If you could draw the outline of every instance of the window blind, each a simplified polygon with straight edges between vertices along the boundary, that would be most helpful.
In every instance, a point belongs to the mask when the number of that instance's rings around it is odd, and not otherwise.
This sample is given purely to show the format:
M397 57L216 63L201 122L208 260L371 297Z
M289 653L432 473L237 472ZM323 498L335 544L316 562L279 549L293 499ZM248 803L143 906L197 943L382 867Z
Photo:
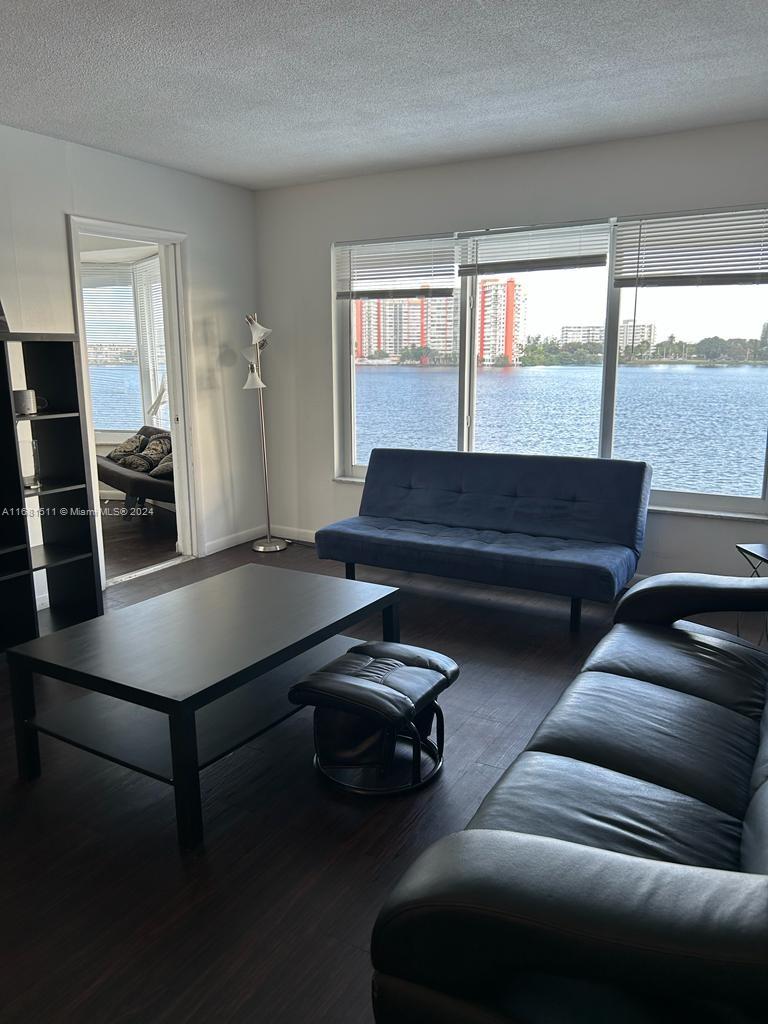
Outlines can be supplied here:
M129 265L107 264L82 264L81 268L86 340L88 345L101 344L115 344L137 346L137 327L135 313L132 269Z
M549 228L529 228L516 230L492 231L464 236L459 239L459 275L466 276L477 274L507 273L606 265L611 226L606 222L600 223Z
M336 294L338 298L401 298L416 297L427 294L434 297L452 295L456 281L456 239L452 237L368 243L338 243L333 246Z
M615 249L614 282L617 287L763 283L768 282L768 208L749 210L707 213L654 218L621 220L617 223Z

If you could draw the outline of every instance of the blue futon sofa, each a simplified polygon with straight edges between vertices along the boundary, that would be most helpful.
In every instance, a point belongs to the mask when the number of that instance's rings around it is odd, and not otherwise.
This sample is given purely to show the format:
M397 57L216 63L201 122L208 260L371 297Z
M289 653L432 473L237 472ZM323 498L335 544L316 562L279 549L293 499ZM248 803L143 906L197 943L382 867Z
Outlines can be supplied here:
M347 578L354 578L356 563L571 596L571 629L579 628L582 598L611 603L633 577L643 545L652 470L646 463L599 459L385 449L376 449L371 454L359 515L322 528L315 534L318 556L346 562Z

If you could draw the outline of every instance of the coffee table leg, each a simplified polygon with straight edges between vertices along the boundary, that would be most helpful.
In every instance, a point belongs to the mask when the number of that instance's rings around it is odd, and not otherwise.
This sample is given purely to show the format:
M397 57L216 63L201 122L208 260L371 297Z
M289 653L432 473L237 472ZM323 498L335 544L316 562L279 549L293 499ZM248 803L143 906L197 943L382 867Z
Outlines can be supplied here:
M384 641L398 643L400 642L399 606L396 602L387 606L383 610L383 637Z
M19 777L25 780L31 780L39 777L41 771L38 738L37 732L26 723L35 716L35 706L33 674L27 667L18 664L14 661L9 661L11 691Z
M203 832L195 716L194 711L183 710L169 715L173 779L179 845L184 849L192 849L203 841Z

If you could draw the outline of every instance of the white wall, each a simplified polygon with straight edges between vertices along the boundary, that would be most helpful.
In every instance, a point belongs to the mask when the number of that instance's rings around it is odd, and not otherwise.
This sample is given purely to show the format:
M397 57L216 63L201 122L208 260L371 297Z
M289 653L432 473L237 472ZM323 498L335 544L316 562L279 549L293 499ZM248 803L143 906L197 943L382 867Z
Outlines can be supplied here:
M196 444L195 458L203 552L255 536L263 517L257 449L252 440L258 429L255 404L250 393L241 390L247 368L239 353L250 337L242 317L255 306L254 203L250 191L0 125L0 296L13 330L67 332L73 329L65 214L70 213L103 220L175 231L188 235L183 250L187 317L194 396Z
M768 202L768 121L580 147L264 191L256 194L258 311L261 319L274 329L274 349L266 375L275 522L294 534L308 538L318 526L357 512L360 485L334 482L332 339L329 245L334 241L418 234L757 203ZM732 547L738 539L768 539L765 523L652 513L641 573L679 569L742 573L745 566Z

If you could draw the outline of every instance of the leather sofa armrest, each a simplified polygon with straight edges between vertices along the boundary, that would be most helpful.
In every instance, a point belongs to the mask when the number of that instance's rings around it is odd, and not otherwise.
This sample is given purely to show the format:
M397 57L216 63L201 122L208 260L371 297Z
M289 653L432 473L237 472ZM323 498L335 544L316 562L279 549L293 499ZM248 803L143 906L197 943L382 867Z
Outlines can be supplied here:
M646 993L677 993L688 984L702 998L713 997L750 1005L768 996L768 877L667 863L629 856L544 837L494 830L469 830L441 840L421 855L392 893L377 919L372 940L372 958L376 972L458 997L492 999L493 993L514 986L514 973L577 976Z
M618 603L614 616L614 623L640 623L666 625L686 616L710 612L731 611L768 611L768 578L748 578L689 573L671 573L651 577L640 582L630 589Z

